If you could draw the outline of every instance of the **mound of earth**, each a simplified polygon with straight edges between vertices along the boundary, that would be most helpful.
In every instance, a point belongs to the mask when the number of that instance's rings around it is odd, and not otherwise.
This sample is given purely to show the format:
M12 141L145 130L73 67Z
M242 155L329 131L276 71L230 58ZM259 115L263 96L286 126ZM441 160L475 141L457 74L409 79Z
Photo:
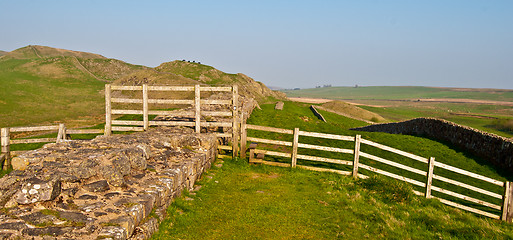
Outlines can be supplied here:
M69 57L73 57L91 59L106 59L104 56L97 54L85 52L75 51L56 48L48 47L46 46L31 45L24 47L20 48L8 53L7 55L13 58L20 59L36 58L55 57L60 56Z
M337 101L331 101L323 104L319 107L320 109L332 112L348 117L369 122L377 123L387 121L383 117L378 114L369 111L358 107L354 105L341 101L335 100Z
M114 84L129 85L151 84L152 85L189 85L193 84L212 85L237 85L239 90L239 94L246 97L253 98L259 101L271 97L281 99L285 99L285 94L280 92L272 91L262 83L255 80L241 73L233 74L223 72L210 66L199 63L194 63L177 60L175 61L163 63L154 69L149 69L137 72L121 78L114 82Z

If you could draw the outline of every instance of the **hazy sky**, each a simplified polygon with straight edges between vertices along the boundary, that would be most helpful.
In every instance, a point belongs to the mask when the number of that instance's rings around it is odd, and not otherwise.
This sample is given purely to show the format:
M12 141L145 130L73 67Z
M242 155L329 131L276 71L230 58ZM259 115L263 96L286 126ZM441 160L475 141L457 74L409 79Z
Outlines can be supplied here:
M391 1L284 1L280 0L230 1L219 0L191 1L107 1L50 1L0 0L0 50L9 51L31 44L97 53L131 63L154 67L161 63L178 59L196 60L229 73L242 72L267 85L289 88L295 87L306 88L318 85L351 86L356 84L364 86L390 85L466 87L504 88L513 89L513 0L489 0Z

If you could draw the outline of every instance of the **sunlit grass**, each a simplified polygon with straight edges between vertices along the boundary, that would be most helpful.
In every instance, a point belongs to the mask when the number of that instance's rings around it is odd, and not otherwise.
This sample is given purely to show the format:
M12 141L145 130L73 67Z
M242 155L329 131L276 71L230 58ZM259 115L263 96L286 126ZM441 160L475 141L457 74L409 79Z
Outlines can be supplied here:
M443 205L435 200L428 200L415 196L408 185L378 177L355 181L352 178L329 173L321 173L304 170L257 165L253 166L240 159L224 161L224 167L211 169L202 178L198 184L202 186L198 192L186 193L175 201L168 209L168 216L152 239L367 239L509 239L513 237L512 225L494 220L476 217L471 214Z

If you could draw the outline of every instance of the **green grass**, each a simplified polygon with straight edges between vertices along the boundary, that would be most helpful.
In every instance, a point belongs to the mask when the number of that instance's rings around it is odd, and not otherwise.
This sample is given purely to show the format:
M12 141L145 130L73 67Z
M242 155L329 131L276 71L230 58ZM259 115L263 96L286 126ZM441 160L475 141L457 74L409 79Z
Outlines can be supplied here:
M356 88L350 87L340 87L318 88L295 90L289 90L283 91L290 97L310 97L317 98L340 99L373 99L396 100L428 98L459 98L483 100L506 101L513 102L513 90L476 89L469 91L456 90L449 88L417 87L403 87L381 86L375 86L371 87L360 87Z
M484 218L475 217L471 214L443 205L437 201L424 199L414 196L409 186L396 181L391 181L380 177L354 181L352 178L329 173L320 173L303 170L259 165L253 166L247 164L243 159L225 160L223 167L209 170L198 183L202 188L194 194L186 193L175 201L168 209L168 216L161 225L158 232L153 235L152 239L366 239L513 239L513 225L507 223Z
M415 136L354 131L348 129L365 125L365 123L327 112L321 111L328 123L318 120L308 108L310 105L290 102L285 102L284 111L276 111L272 104L262 105L262 110L255 110L247 123L251 124L289 129L297 127L304 131L327 133L350 136L360 135L365 139L418 155L426 158L435 157L436 161L444 163L502 181L512 180L511 175L493 166L484 159L468 154L464 151L453 146L423 137ZM408 166L427 171L427 164L386 151L362 144L361 151ZM438 168L435 168L435 174L463 182L500 194L505 190L498 186ZM360 157L360 162L366 165L374 167L425 183L425 176L420 175L406 171L368 159ZM349 149L354 149L354 142L330 140L300 136L299 141L303 143ZM501 200L493 198L442 182L434 181L435 185L449 190L501 205ZM309 155L352 161L354 156L350 154L333 153L299 148L297 153ZM293 136L253 130L248 130L248 136L278 140L291 141ZM302 160L298 160L298 164L305 165L351 171L351 166L322 163ZM434 191L433 196L442 197L500 215L500 212L447 196ZM292 148L263 144L259 144L259 148L290 153ZM266 156L266 160L290 163L290 159L278 157ZM360 171L367 176L373 174L365 170ZM416 191L425 192L421 187L415 187Z
M105 83L76 73L69 67L65 61L54 63L61 66L64 71L73 71L64 73L60 76L45 76L30 72L24 65L32 62L32 60L24 59L0 60L0 109L0 127L25 126L40 123L51 123L55 121L62 121L66 119L74 119L80 116L97 115L101 114L103 110L103 98L100 92L102 90ZM44 60L37 60L38 64L45 65ZM68 74L74 74L75 77L69 77Z

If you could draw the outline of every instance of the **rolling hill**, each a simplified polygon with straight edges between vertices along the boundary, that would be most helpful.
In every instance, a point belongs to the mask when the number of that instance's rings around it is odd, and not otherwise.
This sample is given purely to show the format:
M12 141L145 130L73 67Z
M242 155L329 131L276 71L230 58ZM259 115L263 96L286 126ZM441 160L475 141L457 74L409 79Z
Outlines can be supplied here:
M139 85L144 83L164 85L198 84L219 85L228 85L237 84L242 95L262 100L272 97L277 98L284 97L284 93L277 93L270 90L262 84L243 74L228 74L206 65L181 61L166 62L155 68L131 64L115 59L110 59L98 54L60 49L43 46L30 45L7 53L0 58L0 127L11 126L21 126L64 121L70 126L95 124L103 120L104 108L104 99L103 90L106 83L130 85Z
M109 59L97 54L73 51L40 46L27 46L8 53L0 59L0 113L0 126L16 126L76 119L81 116L99 117L102 113L103 97L102 91L106 82L110 82L118 76L125 75L140 70L146 67L129 64L115 59Z
M5 55L9 52L3 51L1 51L0 49L0 57Z

